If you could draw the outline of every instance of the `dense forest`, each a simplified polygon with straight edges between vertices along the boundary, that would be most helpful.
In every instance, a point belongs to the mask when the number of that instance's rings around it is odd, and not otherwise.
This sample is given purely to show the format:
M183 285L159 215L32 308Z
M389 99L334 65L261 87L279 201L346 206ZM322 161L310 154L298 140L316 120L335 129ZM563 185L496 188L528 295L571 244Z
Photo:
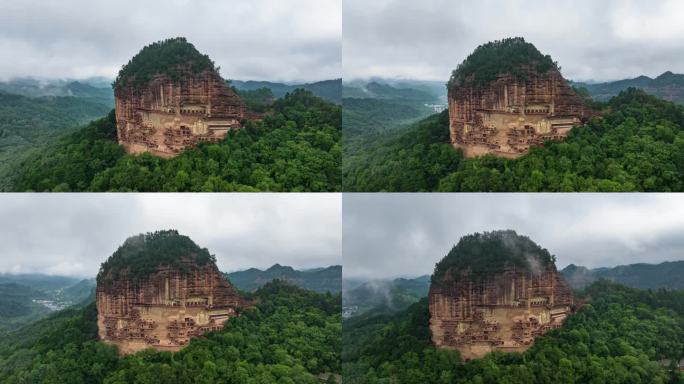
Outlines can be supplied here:
M583 294L588 301L577 313L569 318L563 328L552 331L537 340L529 350L523 353L494 352L481 359L463 363L457 351L436 348L431 345L428 325L429 317L427 298L422 300L399 314L353 318L344 322L343 367L343 382L360 384L369 383L445 383L662 383L684 383L684 375L676 370L674 363L684 356L684 291L642 291L601 280L589 286Z
M210 254L206 248L200 248L190 237L179 234L177 230L160 230L127 238L125 242L110 256L102 263L97 278L98 285L110 280L116 280L123 274L132 279L147 277L157 271L160 265L166 266L186 272L186 263L191 263L200 266L216 262L215 256Z
M189 70L193 73L199 73L208 70L216 70L215 66L208 56L199 52L196 48L183 37L167 39L147 45L126 64L121 69L113 85L116 88L129 85L139 85L147 83L153 76L163 74L175 80L179 79L180 75L178 71L180 66Z
M105 115L111 110L113 103L92 97L64 97L47 96L31 98L19 95L0 92L0 190L8 186L8 178L17 164L31 149L54 140L60 136L74 131L82 124Z
M527 42L521 37L514 37L487 43L479 46L453 71L448 84L449 89L470 82L477 85L486 84L496 79L497 75L504 73L510 74L517 78L524 78L526 73L525 66L532 66L537 72L544 73L552 69L559 69L558 65L553 61L549 55L544 55L532 44Z
M244 310L241 316L229 319L222 331L208 333L191 341L187 347L176 353L147 350L124 357L118 356L116 347L97 341L96 307L93 303L82 309L67 309L26 327L0 340L0 382L9 384L22 383L103 383L107 384L150 383L180 383L313 384L326 380L333 383L341 372L340 357L341 344L340 295L320 294L298 288L279 281L273 281L251 295L257 302L256 307Z
M200 144L198 148L187 150L173 159L162 159L149 154L127 155L116 141L116 129L114 113L48 145L16 167L6 189L13 191L231 191L338 191L341 187L341 147L341 108L319 98L306 91L298 90L275 101L262 121L248 121L244 129L231 132L221 142L214 144Z
M488 232L478 233L466 235L460 238L457 244L449 251L447 255L436 264L432 279L433 283L440 283L448 271L457 280L463 272L467 272L472 278L477 279L503 272L505 268L512 266L529 271L534 267L530 264L535 261L539 267L544 267L555 263L555 257L528 237L519 235L514 230L500 230Z
M449 145L448 112L431 116L408 128L382 138L374 137L365 141L357 140L351 148L346 147L343 167L344 191L521 191L528 192L551 191L684 191L684 107L651 96L640 90L628 89L601 106L604 114L600 117L593 119L584 126L573 130L564 141L546 143L541 147L533 147L527 155L514 160L499 158L490 155L472 159L464 159L461 152Z

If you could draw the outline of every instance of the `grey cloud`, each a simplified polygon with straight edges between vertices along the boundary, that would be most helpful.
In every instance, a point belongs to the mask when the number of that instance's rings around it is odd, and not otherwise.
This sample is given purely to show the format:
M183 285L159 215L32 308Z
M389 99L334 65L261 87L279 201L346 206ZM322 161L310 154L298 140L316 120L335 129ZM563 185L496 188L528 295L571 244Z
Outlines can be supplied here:
M216 255L219 268L224 271L234 271L252 267L265 268L277 263L298 268L307 268L341 264L341 196L332 194L51 194L4 194L0 201L0 272L21 273L40 273L77 276L95 276L100 264L129 236L161 229L175 228Z
M222 75L227 78L281 81L311 81L341 77L341 0L235 0L230 2L215 0L136 1L132 0L106 1L67 0L58 2L31 0L16 1L0 0L0 53L0 80L15 77L63 78L83 78L93 76L114 77L119 69L145 45L168 37L185 36L201 51L209 55L222 69Z
M343 6L343 40L344 78L348 80L376 76L392 78L415 78L429 80L447 80L452 70L480 44L507 37L522 36L559 62L565 76L571 79L604 81L635 77L642 75L656 76L668 70L680 73L684 72L684 42L679 38L684 30L679 16L684 12L684 4L678 1L608 0L599 2L590 0L555 1L547 0L476 0L466 1L430 0L418 2L407 0L379 0L371 3L361 0L345 0Z
M387 278L401 276L415 276L432 273L434 266L462 236L470 233L503 229L512 229L531 238L557 256L557 265L561 268L573 263L593 268L641 262L651 263L684 259L684 196L667 194L459 194L345 194L343 198L343 253L345 278Z

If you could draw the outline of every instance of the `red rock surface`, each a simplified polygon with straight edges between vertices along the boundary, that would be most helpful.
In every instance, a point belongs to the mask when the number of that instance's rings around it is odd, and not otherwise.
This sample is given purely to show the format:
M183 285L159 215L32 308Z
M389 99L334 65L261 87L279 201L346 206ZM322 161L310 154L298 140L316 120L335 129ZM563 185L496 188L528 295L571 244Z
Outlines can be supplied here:
M229 130L241 128L241 120L245 118L246 110L245 105L234 91L228 87L217 72L208 70L197 74L179 67L179 80L174 80L165 75L157 75L145 84L121 86L115 88L115 103L118 141L130 153L149 152L158 156L172 157L180 153L187 147L196 145L200 141L216 142L222 139Z
M464 274L455 280L450 272L446 273L442 281L431 283L429 294L430 328L432 332L432 341L436 346L457 349L465 359L479 358L494 350L509 351L522 351L530 347L536 337L542 335L549 330L560 327L567 316L574 310L575 300L571 290L554 266L552 265L537 273L512 267L507 268L501 273L477 281Z
M189 342L192 337L198 336L207 331L222 329L224 322L231 317L237 316L237 310L245 304L229 281L221 274L215 264L211 263L201 266L185 263L186 274L180 270L161 267L147 278L132 280L120 277L98 285L96 291L96 302L98 313L98 330L100 339L118 346L121 353L132 353L150 346L160 350L178 350Z
M587 115L587 111L581 99L563 78L559 71L554 69L542 74L526 67L526 75L517 78L509 74L499 74L495 80L485 85L477 85L468 80L463 85L449 88L448 97L451 142L454 146L463 150L466 157L474 157L490 153L499 156L514 158L526 153L531 145L539 145L548 140L559 140L567 136L571 129L580 125L583 118Z

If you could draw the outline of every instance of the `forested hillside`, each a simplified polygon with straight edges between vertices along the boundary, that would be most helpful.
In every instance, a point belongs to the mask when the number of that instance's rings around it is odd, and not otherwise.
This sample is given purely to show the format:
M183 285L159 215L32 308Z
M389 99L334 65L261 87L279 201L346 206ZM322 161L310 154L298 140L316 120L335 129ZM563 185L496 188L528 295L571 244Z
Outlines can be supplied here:
M341 111L339 107L314 96L309 92L298 90L275 102L262 121L252 121L243 129L229 133L224 140L216 144L202 144L196 149L187 150L177 157L166 160L147 154L135 156L126 154L116 140L116 128L113 111L107 118L95 121L71 134L47 145L21 163L14 171L8 184L4 189L12 191L336 191L341 189L341 175L339 167L341 160Z
M361 315L370 311L377 313L388 313L402 310L426 296L428 292L430 283L430 276L425 275L414 279L400 278L389 280L371 280L351 289L345 290L343 294L343 305L348 317Z
M666 100L680 104L684 104L684 74L677 74L667 71L656 77L652 78L645 76L640 76L636 78L600 83L583 83L579 82L573 83L579 87L584 87L595 100L602 101L606 101L629 88L639 88L650 94Z
M641 291L601 280L586 288L585 297L589 302L567 320L563 327L537 339L532 347L524 353L492 353L483 358L463 363L457 351L434 348L430 340L428 303L425 298L400 314L355 318L344 322L343 366L344 382L357 384L389 382L401 384L408 383L651 383L684 383L684 375L668 362L678 361L684 354L684 291Z
M665 262L658 264L651 264L641 263L605 268L600 268L590 269L572 264L560 271L567 281L575 288L583 288L597 280L601 279L605 279L639 289L657 289L661 288L679 290L684 289L684 281L682 277L684 274L684 261L675 261L671 262Z
M255 81L251 80L247 81L235 80L231 80L230 84L235 87L238 91L252 91L265 88L270 89L273 94L276 98L283 98L287 93L291 93L298 89L303 89L311 92L317 96L334 103L340 104L342 95L342 79L335 79L333 80L325 80L312 83L291 84L287 84L265 81Z
M97 341L96 309L94 303L82 309L65 310L18 331L0 340L0 382L9 384L24 383L103 383L107 384L150 383L281 383L314 384L324 380L335 382L335 376L340 374L341 323L339 310L340 296L317 294L275 280L259 289L253 296L257 303L254 308L246 309L239 317L231 318L222 331L213 332L192 340L188 346L176 353L155 351L151 349L123 357L117 354L116 347Z
M245 291L253 291L273 280L277 279L283 281L296 285L302 288L322 293L328 292L335 293L341 292L342 266L338 265L310 270L296 270L289 266L283 266L276 264L265 270L254 268L225 274L228 279L239 289Z
M527 155L515 160L494 157L490 155L472 159L464 159L461 152L449 145L448 112L431 116L403 131L367 142L344 158L343 173L345 191L572 191L684 191L684 108L634 89L629 89L615 97L603 106L603 114L582 127L573 130L566 140L559 142L548 142L542 147L533 147Z
M77 279L57 276L35 275L26 274L22 275L14 275L0 274L0 336L38 320L59 309L78 304L94 294L94 280L83 280L79 282Z
M34 98L19 95L0 92L0 190L8 186L8 177L16 165L25 155L27 151L50 142L67 133L75 131L77 127L89 121L106 115L113 106L113 99L111 103L91 98L46 96Z

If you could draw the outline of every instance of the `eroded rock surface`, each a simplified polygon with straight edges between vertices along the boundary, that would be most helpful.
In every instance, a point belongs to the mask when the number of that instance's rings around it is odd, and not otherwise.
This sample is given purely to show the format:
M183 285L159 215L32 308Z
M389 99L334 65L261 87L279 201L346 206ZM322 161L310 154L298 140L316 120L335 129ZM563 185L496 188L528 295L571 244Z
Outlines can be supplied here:
M216 72L208 70L197 74L180 68L179 80L174 80L166 75L156 75L146 84L124 86L115 89L116 116L118 141L130 153L148 152L163 157L172 157L183 151L186 147L193 146L202 141L216 142L222 139L229 130L241 128L241 120L245 118L245 106L237 94L230 89Z
M461 263L458 267L449 267L432 281L429 293L430 326L433 343L437 346L457 349L465 359L479 358L492 351L523 351L531 346L535 338L552 329L561 327L564 321L575 309L576 303L572 291L554 265L552 258L538 258L533 253L535 248L530 247L519 251L517 260L501 260L499 264L491 259L481 264L492 266L497 272L490 273L483 269L474 274L473 269ZM484 236L497 237L493 240L477 238L469 246L473 253L460 255L463 259L474 259L476 254L490 250L496 251L506 247L517 247L524 241L531 243L529 239L517 236L514 232L495 232ZM501 247L491 246L491 241L500 241ZM454 249L458 252L465 248L460 243ZM548 255L548 251L538 248L543 252Z
M457 348L465 359L479 358L494 350L511 351L523 351L531 345L535 337L542 335L549 330L560 327L567 316L571 313L574 303L573 293L553 266L537 276L512 268L483 282L472 282L465 277L456 281L449 279L431 286L429 297L429 303L431 318L430 325L435 345Z
M147 270L158 259L146 253L148 248L159 248L160 242L172 237L177 238L182 237L175 232L160 232L131 238L100 269L96 291L96 303L98 314L98 333L101 340L118 345L120 353L131 353L150 347L162 350L176 351L186 345L191 339L209 331L221 330L229 318L236 316L245 303L231 284L221 273L213 260L198 262L193 253L185 257L175 257L173 263L160 263L148 273L140 273L141 269ZM139 263L140 259L146 257L150 263ZM181 238L189 242L189 238Z
M448 102L451 141L454 146L462 149L466 157L474 157L486 154L514 158L526 153L531 146L539 145L548 140L559 140L567 136L571 129L580 125L588 113L583 101L566 81L548 55L544 56L532 45L519 38L513 38L486 44L477 48L453 73L448 86Z

